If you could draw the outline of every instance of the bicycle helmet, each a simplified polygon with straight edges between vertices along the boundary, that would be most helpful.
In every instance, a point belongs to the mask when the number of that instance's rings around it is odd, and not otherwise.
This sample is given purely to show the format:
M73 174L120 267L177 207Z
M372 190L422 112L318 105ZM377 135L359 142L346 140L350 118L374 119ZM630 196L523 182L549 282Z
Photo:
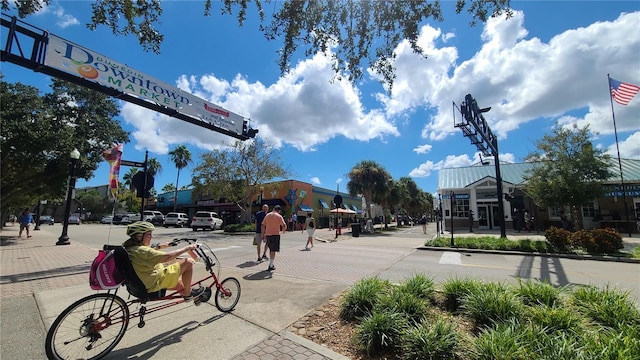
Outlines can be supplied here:
M137 234L143 234L154 230L155 226L151 223L146 221L138 221L133 223L132 223L127 226L127 236L132 237Z

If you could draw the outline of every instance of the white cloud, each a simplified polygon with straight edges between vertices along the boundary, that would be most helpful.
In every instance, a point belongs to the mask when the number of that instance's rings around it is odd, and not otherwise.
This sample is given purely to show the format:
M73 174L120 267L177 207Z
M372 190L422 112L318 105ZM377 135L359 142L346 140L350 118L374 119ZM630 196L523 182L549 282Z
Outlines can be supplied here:
M310 180L312 184L317 185L321 185L321 182L319 178L317 177L312 177Z
M432 145L428 144L423 144L425 145L420 145L412 150L418 154L425 154L429 152L432 148Z
M399 114L419 107L432 108L436 110L423 129L422 136L434 140L440 140L459 131L452 126L451 102L461 103L467 93L473 94L481 107L491 106L492 110L484 115L494 133L503 139L523 123L542 118L552 118L562 116L572 111L582 109L583 118L577 119L578 123L590 123L592 130L604 134L612 134L610 103L607 90L606 73L615 73L618 80L640 82L640 26L640 12L622 14L614 21L597 22L585 27L566 31L557 35L546 43L537 38L527 38L528 32L524 26L525 15L517 10L511 19L492 18L486 23L481 37L482 47L473 57L458 64L458 50L453 47L441 46L436 42L442 38L440 30L427 25L422 27L418 41L429 58L424 59L413 53L407 42L402 43L395 49L398 55L395 64L398 70L392 96L378 93L388 115ZM615 106L619 130L632 131L638 129L640 99L634 99L627 107Z
M270 86L266 86L259 82L251 83L241 75L237 75L231 82L209 74L200 77L183 75L176 80L177 86L182 89L251 119L251 127L259 129L259 136L279 149L284 144L288 144L302 151L314 151L316 145L324 143L337 136L343 136L351 140L367 141L377 138L383 140L387 136L400 136L398 131L382 110L365 110L359 98L360 94L353 85L343 80L327 81L333 76L330 61L326 56L318 54L312 58L301 62L286 75ZM186 126L179 120L172 120L161 116L150 118L148 113L136 111L128 111L124 116L127 123L143 125L147 131L137 133L136 139L144 143L152 143L161 148L168 144L183 143L190 143L204 149L209 149L219 146L222 140L229 142L228 137L204 132L196 126ZM139 115L140 119L130 118ZM149 139L143 140L146 135Z
M624 140L619 141L618 145L620 150L620 157L628 159L640 159L640 131L637 131ZM614 158L618 158L618 153L617 148L614 142L605 152L610 155Z

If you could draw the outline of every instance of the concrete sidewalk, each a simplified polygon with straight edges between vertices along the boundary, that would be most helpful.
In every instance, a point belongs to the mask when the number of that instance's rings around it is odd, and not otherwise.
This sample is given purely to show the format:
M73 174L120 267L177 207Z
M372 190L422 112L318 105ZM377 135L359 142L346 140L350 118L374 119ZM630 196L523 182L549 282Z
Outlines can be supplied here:
M288 331L291 325L362 277L372 275L371 271L358 267L360 259L353 257L342 271L320 265L308 266L306 252L293 248L284 250L277 258L278 272L269 272L253 264L254 253L222 261L221 278L232 276L240 280L242 288L241 298L236 310L229 314L219 313L212 301L196 307L192 304L182 304L147 315L145 328L137 328L137 319L131 319L126 336L105 359L163 359L167 358L238 360L261 359L345 359L345 357ZM74 242L65 246L56 246L57 236L48 231L34 231L32 238L17 238L18 226L7 226L0 232L0 300L1 310L0 335L0 359L44 359L44 340L48 328L61 311L80 298L95 293L88 287L88 271L97 251ZM381 265L373 274L383 271L385 264L392 263L406 255L406 249L418 249L426 238L435 235L431 226L424 238L420 230L412 227L389 232L363 235L360 239L353 238L350 230L346 229L337 240L349 246L375 243L379 247L372 256ZM542 234L508 232L508 237L514 240L525 238L544 240ZM316 240L335 240L334 233L322 229L316 232ZM640 237L625 238L625 246L639 246ZM476 233L460 232L454 236L485 236L491 232ZM126 300L129 295L122 289L117 293ZM324 250L319 245L314 251L317 256ZM204 270L200 267L196 276L204 275ZM331 277L314 276L331 272ZM300 233L288 233L284 236L300 236ZM451 235L446 232L440 236L447 238Z
M137 318L131 319L125 337L105 359L134 358L138 359L199 358L227 360L274 359L346 359L343 356L287 331L289 326L348 285L344 283L331 283L288 277L275 272L244 270L233 267L223 267L220 274L224 278L232 276L242 281L242 292L239 305L231 314L219 313L212 301L196 307L191 303L183 304L149 314L145 318L146 326L140 330L137 326ZM80 298L95 293L88 285L88 270L97 251L75 243L63 246L55 246L56 238L46 231L34 232L31 238L17 238L18 226L2 229L0 244L0 287L2 315L0 338L0 359L45 359L44 342L48 328L61 311ZM126 300L129 296L123 288L117 293ZM195 276L205 275L203 268Z

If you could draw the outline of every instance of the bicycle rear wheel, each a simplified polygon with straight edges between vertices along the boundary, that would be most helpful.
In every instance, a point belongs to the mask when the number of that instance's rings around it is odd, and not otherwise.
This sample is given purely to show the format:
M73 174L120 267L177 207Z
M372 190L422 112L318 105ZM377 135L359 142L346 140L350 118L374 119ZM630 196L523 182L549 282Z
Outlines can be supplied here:
M217 308L222 312L229 312L234 309L240 298L241 290L239 281L236 278L230 277L223 280L220 285L222 285L216 290L215 303Z
M100 359L109 353L118 343L122 338L127 328L129 320L129 310L125 301L114 294L104 293L99 293L82 298L64 310L53 323L47 334L45 348L48 359L52 360L73 359Z

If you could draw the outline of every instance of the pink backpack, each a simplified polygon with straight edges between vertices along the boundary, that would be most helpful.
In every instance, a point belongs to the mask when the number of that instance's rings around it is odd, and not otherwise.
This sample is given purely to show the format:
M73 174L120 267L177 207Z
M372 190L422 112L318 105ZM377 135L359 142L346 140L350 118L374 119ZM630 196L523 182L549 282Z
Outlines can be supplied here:
M91 266L89 277L90 287L95 290L106 290L118 288L123 283L125 279L117 267L114 254L114 250L104 251L106 250L99 250L98 256L94 260Z

